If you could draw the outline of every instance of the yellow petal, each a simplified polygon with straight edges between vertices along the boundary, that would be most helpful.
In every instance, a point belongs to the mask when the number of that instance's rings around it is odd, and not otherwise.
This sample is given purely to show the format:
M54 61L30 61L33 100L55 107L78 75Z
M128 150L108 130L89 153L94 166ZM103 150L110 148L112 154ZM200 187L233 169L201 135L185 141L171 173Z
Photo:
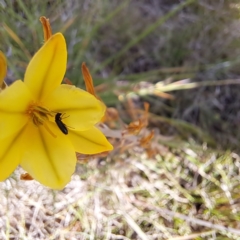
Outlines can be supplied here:
M11 86L2 91L0 95L0 138L4 138L7 136L11 135L15 132L16 132L20 129L26 124L28 120L28 116L26 115L26 111L30 104L32 99L28 89L22 81L18 80L18 81L14 82Z
M102 132L98 129L96 127L92 127L92 128L86 131L78 131L70 130L68 134L69 137L71 141L75 148L75 151L84 154L94 154L112 150L114 148L113 147L108 141Z
M94 96L87 92L83 90L70 85L63 84L56 88L55 90L49 97L45 99L44 104L46 106L52 111L57 112L64 113L63 117L63 121L70 129L79 130L83 131L88 129L100 121L103 116L105 111L105 107L103 103L95 98Z
M20 129L12 135L5 138L0 141L1 148L0 155L0 181L2 181L6 179L15 169L19 164L20 162L21 157L25 149L26 145L26 139L24 138L26 129L26 125Z
M62 189L70 180L72 175L75 170L76 160L76 155L73 147L67 136L62 133L57 127L55 123L49 123L48 127L56 136L54 138L44 126L37 127L30 121L27 135L29 140L28 143L28 147L20 164L32 177L44 185L54 189Z
M57 33L50 38L33 57L28 66L25 75L24 81L30 89L35 99L41 101L59 85L63 79L66 70L67 58L66 41L61 33Z
M3 53L0 51L0 88L1 88L5 77L7 72L7 61Z

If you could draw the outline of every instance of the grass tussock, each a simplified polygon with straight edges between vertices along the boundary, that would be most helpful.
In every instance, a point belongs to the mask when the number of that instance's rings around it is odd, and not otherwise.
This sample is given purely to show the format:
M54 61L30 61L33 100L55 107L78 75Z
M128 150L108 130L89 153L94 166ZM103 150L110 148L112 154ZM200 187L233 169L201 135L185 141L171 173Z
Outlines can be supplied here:
M78 175L73 176L71 183L61 192L49 190L34 182L26 182L18 180L21 170L17 171L13 177L1 184L1 237L7 239L52 239L230 239L238 239L240 235L239 214L239 174L240 158L237 154L229 153L220 156L213 153L200 154L186 147L176 153L167 148L162 148L162 154L158 154L155 159L148 159L146 155L132 150L131 152L112 156L105 160L93 160L87 165L78 165L77 169Z

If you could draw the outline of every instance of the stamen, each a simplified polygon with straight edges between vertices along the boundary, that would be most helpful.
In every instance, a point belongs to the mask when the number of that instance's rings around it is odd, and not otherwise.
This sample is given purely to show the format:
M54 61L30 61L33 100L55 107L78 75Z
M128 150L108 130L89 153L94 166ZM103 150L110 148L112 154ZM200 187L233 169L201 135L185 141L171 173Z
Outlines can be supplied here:
M49 115L52 117L55 115L48 109L40 106L35 106L34 110L35 110L42 114Z
M33 117L33 121L35 125L40 125L44 123L44 121L48 120L48 119L47 115L41 112L35 111L32 112Z
M49 117L53 117L55 115L51 111L41 106L37 105L37 103L32 103L29 107L27 111L27 114L31 117L34 124L35 125L38 127L42 125L55 139L57 137L51 130L46 123L48 120L49 122Z

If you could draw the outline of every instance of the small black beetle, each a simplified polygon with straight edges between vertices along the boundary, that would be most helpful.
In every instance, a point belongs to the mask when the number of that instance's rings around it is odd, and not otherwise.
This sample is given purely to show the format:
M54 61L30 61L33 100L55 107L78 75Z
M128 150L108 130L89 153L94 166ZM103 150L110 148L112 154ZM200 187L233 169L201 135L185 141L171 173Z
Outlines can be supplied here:
M66 135L68 134L68 130L66 126L62 121L62 113L57 113L55 116L55 121L57 125L62 132L63 133Z

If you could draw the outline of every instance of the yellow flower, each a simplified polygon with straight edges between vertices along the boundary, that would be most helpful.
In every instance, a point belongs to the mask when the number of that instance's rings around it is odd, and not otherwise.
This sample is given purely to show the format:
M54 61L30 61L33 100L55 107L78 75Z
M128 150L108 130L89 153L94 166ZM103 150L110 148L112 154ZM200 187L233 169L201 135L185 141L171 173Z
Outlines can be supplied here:
M105 110L105 105L87 92L70 85L60 84L63 78L66 70L67 58L67 53L65 39L61 33L57 33L50 38L35 55L30 62L25 73L24 82L20 80L16 81L12 85L1 92L0 97L0 136L1 140L0 157L0 180L3 181L10 175L19 164L36 180L45 185L55 189L62 189L69 181L75 169L76 161L76 152L84 154L94 154L112 150L112 146L101 132L94 125L100 121L104 114Z

